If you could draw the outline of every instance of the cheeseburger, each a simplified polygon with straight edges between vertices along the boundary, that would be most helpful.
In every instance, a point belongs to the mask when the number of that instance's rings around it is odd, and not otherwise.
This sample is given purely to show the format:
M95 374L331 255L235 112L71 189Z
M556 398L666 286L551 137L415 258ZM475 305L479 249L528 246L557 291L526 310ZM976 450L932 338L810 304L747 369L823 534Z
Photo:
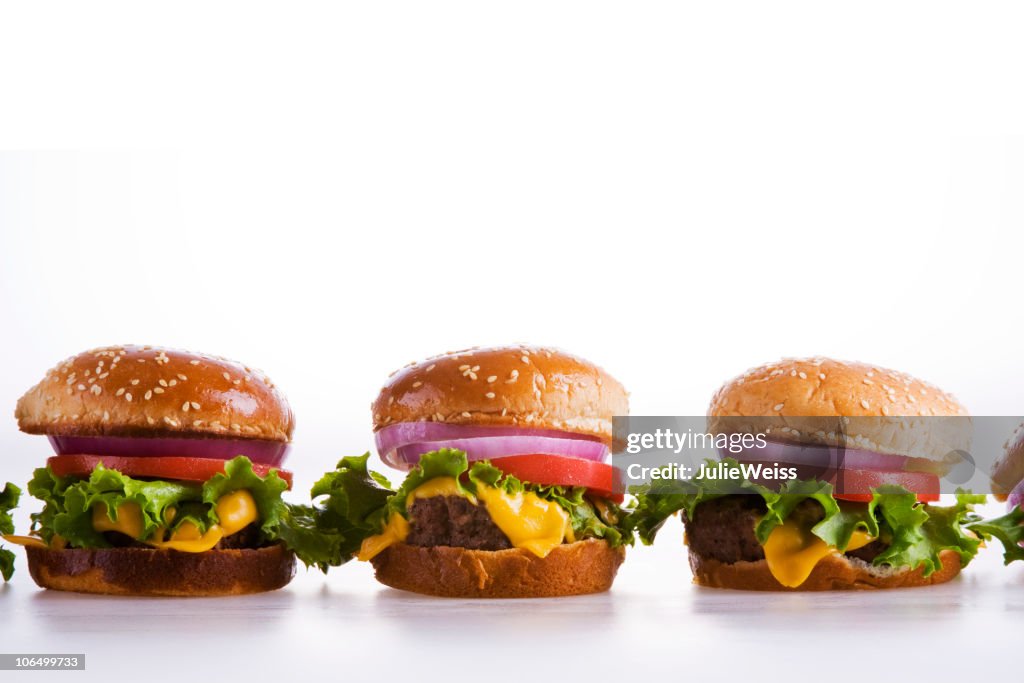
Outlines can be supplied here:
M496 598L563 596L609 590L631 538L620 528L622 495L616 495L612 468L608 463L612 433L612 416L628 413L628 395L621 384L594 364L559 350L522 346L472 349L430 358L399 370L381 390L372 407L377 449L385 463L409 474L397 488L366 468L366 458L346 458L313 489L314 497L326 496L320 515L320 528L339 529L344 537L363 536L355 556L374 565L378 581L395 588L436 596Z
M753 590L821 590L887 588L936 584L952 580L975 555L981 539L970 529L972 504L984 502L984 496L958 494L955 507L938 507L940 478L969 444L967 410L951 395L906 374L866 364L815 358L791 359L755 368L725 384L714 396L708 411L708 429L712 432L763 434L765 446L732 453L719 466L734 470L739 480L699 480L655 484L641 488L638 508L629 520L645 542L651 542L667 516L682 512L690 563L698 585ZM750 475L769 462L793 474L787 481L759 481Z
M208 596L268 591L287 585L294 573L294 553L279 540L288 512L280 494L290 485L291 474L279 468L287 454L294 425L293 414L283 394L261 372L223 358L149 346L117 346L86 351L59 364L17 402L16 416L21 431L47 436L55 452L29 482L28 492L45 504L33 517L30 536L6 535L7 540L25 546L30 573L40 587L91 593L135 595Z

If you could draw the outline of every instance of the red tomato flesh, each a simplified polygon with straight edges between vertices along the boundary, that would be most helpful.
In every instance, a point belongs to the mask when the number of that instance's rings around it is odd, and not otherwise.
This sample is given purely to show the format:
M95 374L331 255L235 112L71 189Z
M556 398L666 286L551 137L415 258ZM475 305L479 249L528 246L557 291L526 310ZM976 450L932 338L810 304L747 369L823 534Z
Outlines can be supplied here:
M597 496L621 503L624 498L622 493L616 492L621 490L620 478L617 470L608 464L567 457L539 454L509 456L490 460L491 464L506 473L526 482L535 484L584 487Z
M88 477L97 466L101 464L108 469L116 470L130 477L199 482L205 482L216 474L223 473L225 461L221 460L184 457L132 457L81 455L60 455L51 457L47 460L47 464L55 474L62 477L71 476ZM291 472L256 463L252 465L254 473L265 478L271 471L275 471L288 485L289 490L292 485L292 476Z

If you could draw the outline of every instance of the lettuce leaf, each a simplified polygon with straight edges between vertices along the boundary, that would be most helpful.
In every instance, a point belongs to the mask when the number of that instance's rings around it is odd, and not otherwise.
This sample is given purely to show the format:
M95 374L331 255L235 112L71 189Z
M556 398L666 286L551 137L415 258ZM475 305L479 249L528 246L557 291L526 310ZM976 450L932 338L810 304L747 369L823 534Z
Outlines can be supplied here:
M700 503L727 495L759 495L764 501L767 512L756 522L755 535L763 545L774 528L786 521L800 503L811 498L823 509L823 517L811 527L812 533L842 552L846 549L854 532L861 530L888 543L887 548L873 560L874 564L918 568L927 576L940 568L939 554L946 549L956 552L965 566L974 558L981 543L977 535L986 533L985 529L974 529L973 505L983 503L986 496L958 492L956 505L945 507L918 503L915 494L899 486L887 485L873 489L870 503L837 502L830 483L798 480L787 481L777 492L746 480L721 479L669 480L632 488L631 492L638 498L637 506L626 518L626 530L635 530L645 544L650 544L668 517L682 510L690 520L699 514ZM987 532L1009 538L1022 533L1013 531L1010 523L994 524ZM736 460L726 459L721 462L728 468L738 468Z
M0 493L0 535L14 533L14 525L10 511L17 507L21 492L20 488L8 482ZM6 582L13 576L15 556L13 552L0 546L0 573Z
M103 504L109 519L116 521L118 508L127 503L138 504L143 524L142 540L150 538L156 529L166 526L171 533L186 521L192 522L203 532L218 521L214 504L223 495L243 488L250 491L260 512L262 541L275 541L285 512L281 494L287 487L286 482L273 470L265 478L255 473L248 458L240 456L225 462L225 471L215 475L203 484L174 481L147 481L134 479L118 471L98 465L88 478L58 476L47 467L37 469L28 487L30 494L46 503L42 511L32 515L32 530L48 543L58 534L71 546L81 548L105 548L110 546L104 535L93 528L93 508ZM170 507L175 509L172 524L166 524Z
M262 533L269 539L274 539L285 513L285 505L281 495L289 486L273 469L266 477L262 477L253 471L251 462L246 457L237 457L225 463L224 472L216 474L202 485L202 502L210 507L209 520L215 523L219 521L214 508L218 499L234 491L245 489L252 495L260 515Z
M543 499L555 502L568 511L575 538L602 538L614 546L632 542L632 535L623 533L621 525L623 515L619 507L611 503L595 503L586 498L586 488L534 485L505 474L485 460L470 465L465 452L453 449L442 449L422 455L417 467L412 469L397 490L381 475L367 469L368 455L344 458L313 487L310 495L317 500L313 506L295 510L296 520L291 526L300 529L302 533L327 535L319 553L310 556L311 562L324 571L348 561L358 550L364 539L380 533L393 513L408 517L407 500L410 493L426 482L439 477L453 477L461 493L474 496L480 486L495 487L509 493L531 491Z
M968 529L987 540L994 538L1000 541L1004 549L1004 564L1008 564L1016 560L1024 560L1024 548L1020 545L1024 540L1024 513L1020 506L1016 506L1006 514L997 518L976 521L968 524Z
M282 538L293 547L306 566L315 566L325 573L331 566L339 566L352 559L365 538L379 533L384 524L389 500L394 494L389 482L381 475L367 469L368 452L361 456L342 458L335 470L325 474L312 488L311 497L322 501L312 505L290 506L287 521L282 527Z

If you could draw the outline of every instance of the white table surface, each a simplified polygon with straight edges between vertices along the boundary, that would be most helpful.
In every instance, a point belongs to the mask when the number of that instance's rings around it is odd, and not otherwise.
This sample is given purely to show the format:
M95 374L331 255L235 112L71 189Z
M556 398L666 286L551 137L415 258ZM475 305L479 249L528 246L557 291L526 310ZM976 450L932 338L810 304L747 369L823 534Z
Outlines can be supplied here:
M86 653L86 672L2 672L0 680L115 680L138 669L146 675L123 680L183 680L185 676L211 681L259 680L368 680L413 673L416 680L520 680L530 677L562 681L668 673L678 681L699 674L726 681L754 675L756 681L800 681L826 674L829 680L976 680L980 673L1014 681L1024 624L1024 563L1003 567L997 547L987 549L957 580L941 586L880 592L771 594L703 589L692 585L678 522L672 520L655 546L632 549L612 591L601 595L546 600L474 601L429 598L384 588L374 582L370 566L353 562L327 575L301 569L289 588L268 594L218 599L144 599L97 597L38 590L20 558L14 582L0 589L0 652Z

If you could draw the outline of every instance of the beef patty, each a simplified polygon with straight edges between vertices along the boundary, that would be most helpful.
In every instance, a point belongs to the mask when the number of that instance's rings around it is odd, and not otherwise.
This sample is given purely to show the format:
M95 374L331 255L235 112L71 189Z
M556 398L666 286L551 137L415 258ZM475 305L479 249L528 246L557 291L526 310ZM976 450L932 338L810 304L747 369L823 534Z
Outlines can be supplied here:
M691 551L703 557L726 563L733 563L741 561L759 561L765 558L763 548L757 540L754 531L757 522L767 511L764 501L759 495L731 495L703 502L696 508L692 520L683 512L687 542ZM793 511L790 518L798 518L803 525L812 526L823 518L825 512L817 502L809 499L801 502ZM879 540L845 554L849 557L853 557L870 562L886 548L887 544Z
M513 547L508 538L494 523L483 505L475 505L464 498L456 496L434 496L415 500L410 511L410 530L404 543L417 546L447 546L483 550L501 550Z

